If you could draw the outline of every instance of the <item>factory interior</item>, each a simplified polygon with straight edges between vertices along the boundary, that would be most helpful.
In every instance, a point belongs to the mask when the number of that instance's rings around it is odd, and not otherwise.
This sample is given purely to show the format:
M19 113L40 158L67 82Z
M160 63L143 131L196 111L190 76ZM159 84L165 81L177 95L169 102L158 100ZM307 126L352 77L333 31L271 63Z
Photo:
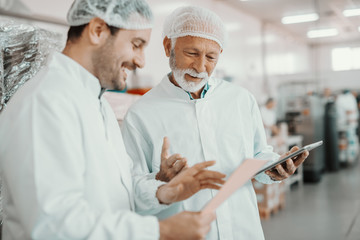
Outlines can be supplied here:
M264 184L252 179L264 236L266 240L301 240L305 239L322 240L360 240L360 167L359 162L360 114L360 0L162 0L146 0L153 12L154 20L150 41L145 50L145 67L127 72L126 88L122 90L107 90L104 95L115 114L119 127L123 124L128 109L159 83L165 74L171 72L163 45L163 25L167 16L178 7L192 5L209 9L219 16L224 23L227 34L226 41L212 76L243 88L254 96L262 117L267 142L278 155L286 154L293 146L303 147L322 140L322 145L310 151L307 159L296 169L295 173L279 183ZM20 88L30 80L41 67L50 51L60 51L64 48L69 27L65 16L74 0L0 0L0 46L1 50L0 89L0 116L7 111L6 107ZM27 64L21 64L24 59L23 51L33 55ZM0 145L8 140L0 138ZM17 44L18 48L11 50Z

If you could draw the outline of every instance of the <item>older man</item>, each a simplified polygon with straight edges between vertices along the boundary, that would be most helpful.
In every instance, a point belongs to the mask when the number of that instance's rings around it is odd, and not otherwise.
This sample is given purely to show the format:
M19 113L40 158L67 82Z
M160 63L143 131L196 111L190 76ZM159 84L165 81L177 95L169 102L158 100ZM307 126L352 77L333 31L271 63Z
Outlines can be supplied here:
M245 158L255 158L267 160L276 160L279 156L272 152L272 148L267 146L264 129L257 103L252 95L243 88L215 78L211 77L223 48L225 36L225 28L219 17L212 12L202 8L189 6L176 9L165 21L163 43L166 55L170 60L171 73L165 75L161 83L150 91L131 108L128 112L123 125L123 134L125 145L129 154L134 159L135 173L150 185L158 179L168 180L186 167L186 163L190 165L208 160L217 159L217 164L213 169L229 175L238 167ZM264 239L258 212L256 196L249 180L241 189L236 192L216 211L217 220L213 223L207 239ZM201 210L208 201L216 194L217 190L205 190L182 202L177 203L155 214L162 219L184 210ZM285 169L279 165L277 169L257 176L258 181L268 183L288 177L307 156L307 152L294 162L289 160ZM158 157L162 151L162 144L159 139L166 135L172 143L170 150L172 153L181 151L187 159L182 159L178 161L159 161ZM145 190L137 187L135 191L140 192Z
M205 236L215 215L195 212L184 212L161 221L152 216L141 216L131 211L135 209L134 200L138 209L159 208L166 208L168 204L182 200L205 188L218 189L224 175L204 169L215 162L208 162L198 164L179 174L168 183L158 181L139 195L133 192L132 163L125 150L120 130L112 110L102 95L105 89L124 89L126 77L125 69L132 69L144 67L144 50L150 38L152 14L147 4L141 0L76 0L68 13L69 28L67 45L62 53L54 53L50 58L46 67L16 93L0 116L0 167L3 184L4 210L3 239L94 239L98 240L117 239L200 239ZM163 161L172 161L178 157L163 155ZM164 145L165 153L169 145Z

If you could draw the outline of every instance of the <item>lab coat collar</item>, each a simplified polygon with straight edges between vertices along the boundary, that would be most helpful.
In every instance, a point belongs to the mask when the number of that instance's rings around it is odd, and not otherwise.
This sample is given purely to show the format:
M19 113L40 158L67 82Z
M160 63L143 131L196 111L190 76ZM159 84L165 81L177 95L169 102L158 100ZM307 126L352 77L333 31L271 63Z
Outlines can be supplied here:
M169 77L171 73L165 75L161 83L165 90L166 91L172 96L176 98L179 98L186 101L190 102L191 101L195 101L190 99L188 93L181 88L176 86L171 82ZM208 82L209 88L207 92L204 97L205 98L197 99L195 100L197 101L201 101L204 99L205 99L210 96L212 91L213 92L217 84L217 82L214 78L210 77Z
M70 71L72 75L79 76L75 78L74 77L73 81L81 81L85 88L88 88L91 92L93 94L98 98L100 99L102 95L102 89L100 85L99 79L97 78L86 69L77 62L71 58L59 52L54 52L53 55L53 63L57 65L57 67L65 68L64 71Z

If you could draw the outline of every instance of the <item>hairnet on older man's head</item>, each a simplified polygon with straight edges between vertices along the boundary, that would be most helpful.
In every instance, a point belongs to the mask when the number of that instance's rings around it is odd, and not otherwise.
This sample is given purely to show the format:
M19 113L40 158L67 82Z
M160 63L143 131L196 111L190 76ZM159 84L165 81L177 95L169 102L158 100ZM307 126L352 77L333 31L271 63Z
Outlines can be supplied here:
M169 15L165 21L163 32L163 38L167 37L171 39L187 36L192 36L204 38L212 40L216 42L223 48L226 40L226 32L225 27L221 19L213 12L207 9L194 6L187 6L178 8Z
M153 18L151 10L147 3L143 0L75 0L70 9L67 15L67 20L70 26L78 26L89 23L92 18L98 17L104 20L108 25L119 28L128 29L147 29L152 28L152 20Z

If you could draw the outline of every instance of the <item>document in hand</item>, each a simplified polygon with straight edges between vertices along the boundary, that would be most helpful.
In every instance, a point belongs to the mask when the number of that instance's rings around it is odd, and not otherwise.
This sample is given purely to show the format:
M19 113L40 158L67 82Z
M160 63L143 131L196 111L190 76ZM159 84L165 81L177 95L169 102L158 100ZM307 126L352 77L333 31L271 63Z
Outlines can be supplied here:
M243 185L255 175L268 161L256 159L246 159L231 175L229 178L211 201L203 208L202 212L215 212L218 207L233 193L239 188Z

